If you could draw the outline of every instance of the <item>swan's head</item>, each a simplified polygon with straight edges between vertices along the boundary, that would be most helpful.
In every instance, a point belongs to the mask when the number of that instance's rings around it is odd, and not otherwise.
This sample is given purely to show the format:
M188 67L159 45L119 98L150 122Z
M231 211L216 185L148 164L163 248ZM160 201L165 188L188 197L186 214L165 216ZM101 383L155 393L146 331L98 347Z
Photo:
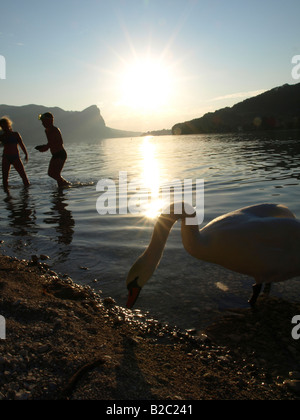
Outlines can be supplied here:
M128 295L127 305L126 303L127 308L131 309L135 303L138 297L143 286L145 285L152 275L156 267L156 265L149 264L148 260L143 254L133 265L130 270L127 277L126 283L129 294Z

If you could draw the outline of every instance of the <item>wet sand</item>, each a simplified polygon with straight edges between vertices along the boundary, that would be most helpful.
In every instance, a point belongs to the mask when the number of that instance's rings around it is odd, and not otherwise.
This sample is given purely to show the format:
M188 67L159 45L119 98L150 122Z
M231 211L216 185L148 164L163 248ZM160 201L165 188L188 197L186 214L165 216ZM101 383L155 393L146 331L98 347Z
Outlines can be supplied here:
M300 304L293 304L274 297L261 297L255 309L241 309L228 311L204 331L185 331L153 319L150 314L117 306L112 298L99 295L90 288L77 285L69 277L56 275L46 263L40 260L28 261L0 256L0 314L6 319L6 339L0 340L0 400L26 400L95 399L104 401L135 400L172 400L177 401L263 399L281 400L286 399L295 400L300 398L300 341L292 338L292 318L300 313Z

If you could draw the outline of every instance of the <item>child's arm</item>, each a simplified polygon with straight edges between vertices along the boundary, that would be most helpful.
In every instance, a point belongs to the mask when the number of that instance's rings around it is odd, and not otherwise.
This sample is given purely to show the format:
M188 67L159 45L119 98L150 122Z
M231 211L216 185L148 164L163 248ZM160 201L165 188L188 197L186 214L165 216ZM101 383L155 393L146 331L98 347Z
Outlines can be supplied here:
M46 152L49 148L50 147L48 143L47 145L44 145L36 146L35 149L41 152Z
M28 162L28 153L26 148L20 135L19 133L18 136L18 143L20 146L22 150L25 155L25 161Z

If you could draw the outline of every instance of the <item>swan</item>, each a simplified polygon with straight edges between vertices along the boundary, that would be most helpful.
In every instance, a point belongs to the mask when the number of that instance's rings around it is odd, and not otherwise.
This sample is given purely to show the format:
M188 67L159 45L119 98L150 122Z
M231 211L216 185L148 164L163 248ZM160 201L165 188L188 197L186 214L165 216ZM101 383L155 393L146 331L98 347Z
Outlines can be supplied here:
M150 244L129 270L126 282L128 292L127 308L132 308L136 301L141 291L156 269L162 257L169 233L176 222L181 218L181 233L183 245L186 251L195 258L211 263L217 264L235 272L245 274L254 278L253 293L249 301L250 306L254 306L261 290L263 282L269 285L273 282L278 282L290 279L300 275L300 222L286 206L279 204L258 204L242 208L217 217L201 229L196 225L190 225L186 222L187 218L197 216L194 210L188 203L181 203L182 214L174 214L175 203L173 203L168 214L161 213L155 224Z

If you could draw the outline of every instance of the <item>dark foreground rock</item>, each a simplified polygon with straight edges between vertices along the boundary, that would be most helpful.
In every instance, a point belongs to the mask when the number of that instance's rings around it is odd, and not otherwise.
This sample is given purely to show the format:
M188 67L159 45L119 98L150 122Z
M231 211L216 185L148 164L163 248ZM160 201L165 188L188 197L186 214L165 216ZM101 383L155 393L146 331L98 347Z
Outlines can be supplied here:
M203 332L185 331L163 324L138 310L132 311L116 306L112 298L103 298L89 288L76 285L68 278L60 278L43 263L22 261L2 256L0 260L0 314L6 319L6 339L0 340L0 400L92 399L105 400L155 400L248 399L300 399L300 341L292 338L292 318L300 312L300 305L272 298L261 298L255 310L247 309L229 312Z

